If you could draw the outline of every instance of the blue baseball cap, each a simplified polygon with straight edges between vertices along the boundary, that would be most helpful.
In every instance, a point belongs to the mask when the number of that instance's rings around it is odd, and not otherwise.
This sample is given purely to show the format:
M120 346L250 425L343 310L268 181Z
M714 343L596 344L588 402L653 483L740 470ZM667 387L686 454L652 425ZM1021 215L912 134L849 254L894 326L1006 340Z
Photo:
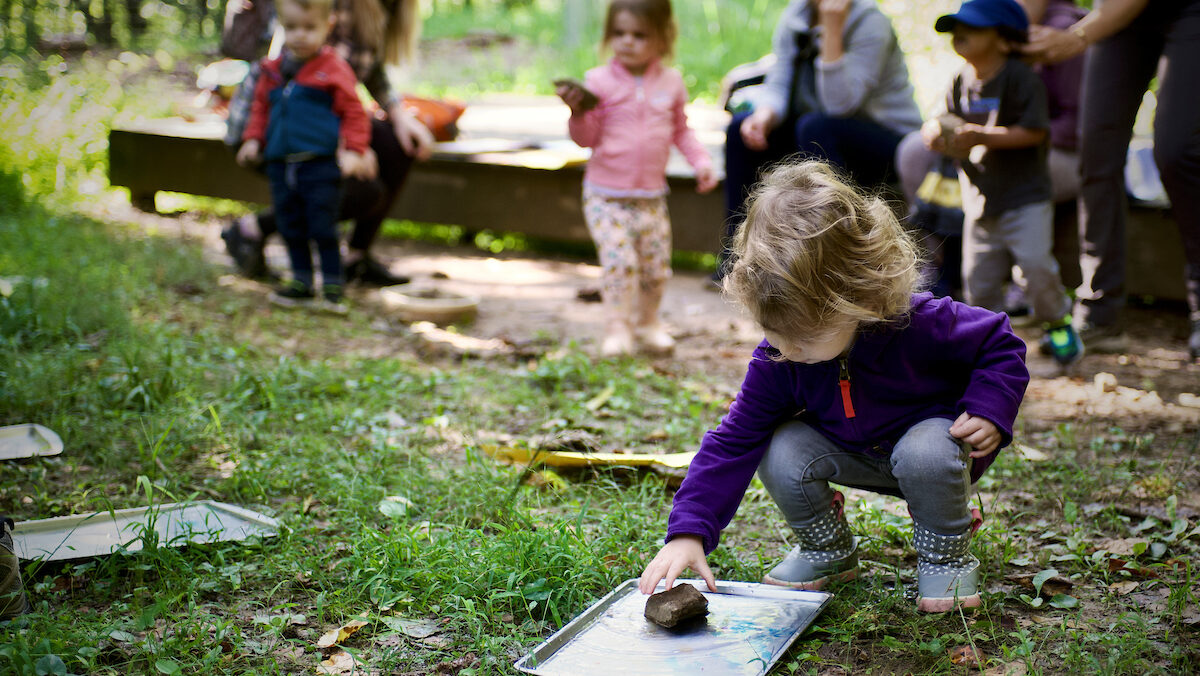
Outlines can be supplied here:
M940 16L935 23L935 30L939 32L952 32L956 24L961 24L976 28L988 28L1007 29L1021 35L1027 34L1029 22L1025 9L1014 0L965 0L956 13Z

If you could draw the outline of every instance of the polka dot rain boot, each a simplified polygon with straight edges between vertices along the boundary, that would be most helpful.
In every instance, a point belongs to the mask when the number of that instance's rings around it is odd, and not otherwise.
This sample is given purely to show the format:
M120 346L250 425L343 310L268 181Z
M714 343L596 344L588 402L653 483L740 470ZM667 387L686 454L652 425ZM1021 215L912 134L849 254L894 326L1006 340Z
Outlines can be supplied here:
M799 544L790 551L786 557L763 578L764 583L808 590L820 590L832 582L848 580L857 576L858 568L857 543L844 516L844 497L838 491L834 497L832 508L818 515L805 524L793 529L799 539Z
M938 534L914 522L914 547L917 553L918 599L918 610L931 613L946 612L959 607L973 608L981 605L979 590L979 561L969 550L971 537L982 523L979 510L972 509L972 525L963 533L955 535Z

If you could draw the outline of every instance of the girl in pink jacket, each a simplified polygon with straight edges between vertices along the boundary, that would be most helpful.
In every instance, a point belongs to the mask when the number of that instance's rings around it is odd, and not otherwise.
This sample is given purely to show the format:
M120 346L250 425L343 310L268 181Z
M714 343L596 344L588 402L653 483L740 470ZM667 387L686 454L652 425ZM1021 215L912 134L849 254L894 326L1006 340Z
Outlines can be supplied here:
M568 84L558 86L557 93L570 108L569 133L576 144L593 149L584 178L584 217L597 249L603 273L602 295L606 313L606 327L600 350L602 357L632 353L636 340L645 349L662 354L672 351L675 342L658 318L658 312L666 282L670 275L671 230L666 203L667 186L665 171L672 144L677 146L695 170L698 192L711 191L718 182L709 156L687 124L684 109L688 97L680 72L661 63L671 55L676 29L669 0L610 0L602 45L613 52L613 58L606 64L587 71L584 88ZM598 102L588 100L593 93Z

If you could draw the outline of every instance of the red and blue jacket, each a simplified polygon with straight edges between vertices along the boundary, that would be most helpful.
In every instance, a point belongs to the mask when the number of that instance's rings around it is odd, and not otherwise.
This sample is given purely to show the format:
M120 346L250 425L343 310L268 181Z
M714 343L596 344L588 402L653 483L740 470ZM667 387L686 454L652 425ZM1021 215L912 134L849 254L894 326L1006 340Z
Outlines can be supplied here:
M249 120L243 136L243 141L256 140L264 147L264 156L267 161L279 161L300 156L309 157L333 156L338 151L339 137L347 150L362 153L368 148L370 140L370 123L356 92L357 79L351 67L328 46L324 46L317 55L305 62L292 80L285 82L281 70L282 57L263 61Z

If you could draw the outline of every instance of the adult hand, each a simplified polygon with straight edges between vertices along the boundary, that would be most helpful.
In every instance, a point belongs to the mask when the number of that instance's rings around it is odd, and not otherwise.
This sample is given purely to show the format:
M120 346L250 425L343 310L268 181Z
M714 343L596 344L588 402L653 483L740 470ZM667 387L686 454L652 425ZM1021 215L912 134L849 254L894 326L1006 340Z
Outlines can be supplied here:
M258 164L261 160L261 145L259 141L252 139L244 142L237 152L236 159L238 164L245 167L250 167Z
M778 123L777 114L769 108L758 108L744 119L740 127L740 133L745 144L752 150L761 151L767 148L767 137Z
M952 436L965 442L973 447L969 457L976 458L984 457L996 451L1001 440L1001 435L997 427L989 420L963 412L954 422L948 431Z
M696 172L697 192L702 194L707 193L714 189L718 183L716 172L712 167L706 167Z
M433 135L424 124L399 106L395 106L392 116L395 133L400 144L405 153L422 161L429 159L432 155L435 142Z
M1038 61L1048 63L1056 63L1073 58L1083 53L1088 46L1087 40L1074 32L1057 29L1041 25L1034 25L1029 27L1029 41L1021 47L1023 53Z
M662 547L653 560L648 564L639 581L639 590L644 594L653 594L659 581L665 579L666 589L672 588L676 579L683 570L690 568L704 579L710 591L716 592L715 579L707 564L702 540L698 535L681 535L675 537Z
M840 35L845 24L851 4L851 0L819 0L817 7L817 14L818 24L823 28L826 35L832 32Z

